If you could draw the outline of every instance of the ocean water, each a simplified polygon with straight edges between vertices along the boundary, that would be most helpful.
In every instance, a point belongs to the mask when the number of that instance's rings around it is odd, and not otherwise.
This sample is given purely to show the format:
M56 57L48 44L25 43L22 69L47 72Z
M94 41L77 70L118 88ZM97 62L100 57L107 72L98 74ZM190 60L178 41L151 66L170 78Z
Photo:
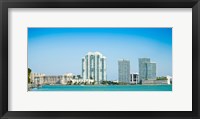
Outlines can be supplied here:
M43 86L38 88L34 88L30 91L172 91L172 85L45 85Z

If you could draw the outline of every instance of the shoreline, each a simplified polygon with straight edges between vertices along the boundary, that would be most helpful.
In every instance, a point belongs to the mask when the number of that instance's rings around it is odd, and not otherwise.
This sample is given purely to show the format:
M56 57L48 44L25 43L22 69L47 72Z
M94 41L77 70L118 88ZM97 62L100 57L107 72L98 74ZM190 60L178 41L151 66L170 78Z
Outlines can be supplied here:
M31 89L30 91L82 91L80 92L85 91L172 91L172 85L106 85L108 86L104 85L86 85L82 86L78 85L44 85L44 86L36 88Z

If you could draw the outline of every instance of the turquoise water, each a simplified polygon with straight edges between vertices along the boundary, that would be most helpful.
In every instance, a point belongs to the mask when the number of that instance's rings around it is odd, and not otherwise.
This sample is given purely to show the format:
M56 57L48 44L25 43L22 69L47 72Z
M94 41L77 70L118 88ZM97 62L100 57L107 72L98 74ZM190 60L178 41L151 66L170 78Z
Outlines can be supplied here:
M46 85L38 88L34 88L30 91L172 91L172 85L82 85L84 86L78 85Z

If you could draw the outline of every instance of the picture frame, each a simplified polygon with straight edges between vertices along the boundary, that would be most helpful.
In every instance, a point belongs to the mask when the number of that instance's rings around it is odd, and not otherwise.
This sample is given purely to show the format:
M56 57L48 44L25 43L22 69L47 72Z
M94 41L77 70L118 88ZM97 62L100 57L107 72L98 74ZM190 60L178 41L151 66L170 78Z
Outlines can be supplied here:
M94 0L96 1L88 0L1 0L0 5L0 25L1 23L0 32L0 45L1 43L0 55L1 59L0 60L0 95L0 117L3 119L15 119L28 118L32 119L37 118L64 118L122 118L126 118L147 119L151 118L156 119L154 118L169 119L181 118L190 119L200 119L200 101L199 103L200 96L200 92L199 69L200 65L199 56L200 48L199 50L200 42L200 4L199 0ZM9 69L8 64L9 59L8 56L9 51L8 44L8 25L9 27L8 20L8 8L192 8L192 111L123 111L119 112L113 111L56 111L8 111L8 78L8 74Z

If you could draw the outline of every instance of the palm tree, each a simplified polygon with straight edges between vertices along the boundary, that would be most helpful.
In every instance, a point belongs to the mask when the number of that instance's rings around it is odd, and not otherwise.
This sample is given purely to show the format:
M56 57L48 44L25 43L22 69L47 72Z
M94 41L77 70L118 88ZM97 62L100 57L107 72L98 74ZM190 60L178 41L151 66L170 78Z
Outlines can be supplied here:
M30 74L31 74L31 70L32 69L28 68L28 83L31 83Z

